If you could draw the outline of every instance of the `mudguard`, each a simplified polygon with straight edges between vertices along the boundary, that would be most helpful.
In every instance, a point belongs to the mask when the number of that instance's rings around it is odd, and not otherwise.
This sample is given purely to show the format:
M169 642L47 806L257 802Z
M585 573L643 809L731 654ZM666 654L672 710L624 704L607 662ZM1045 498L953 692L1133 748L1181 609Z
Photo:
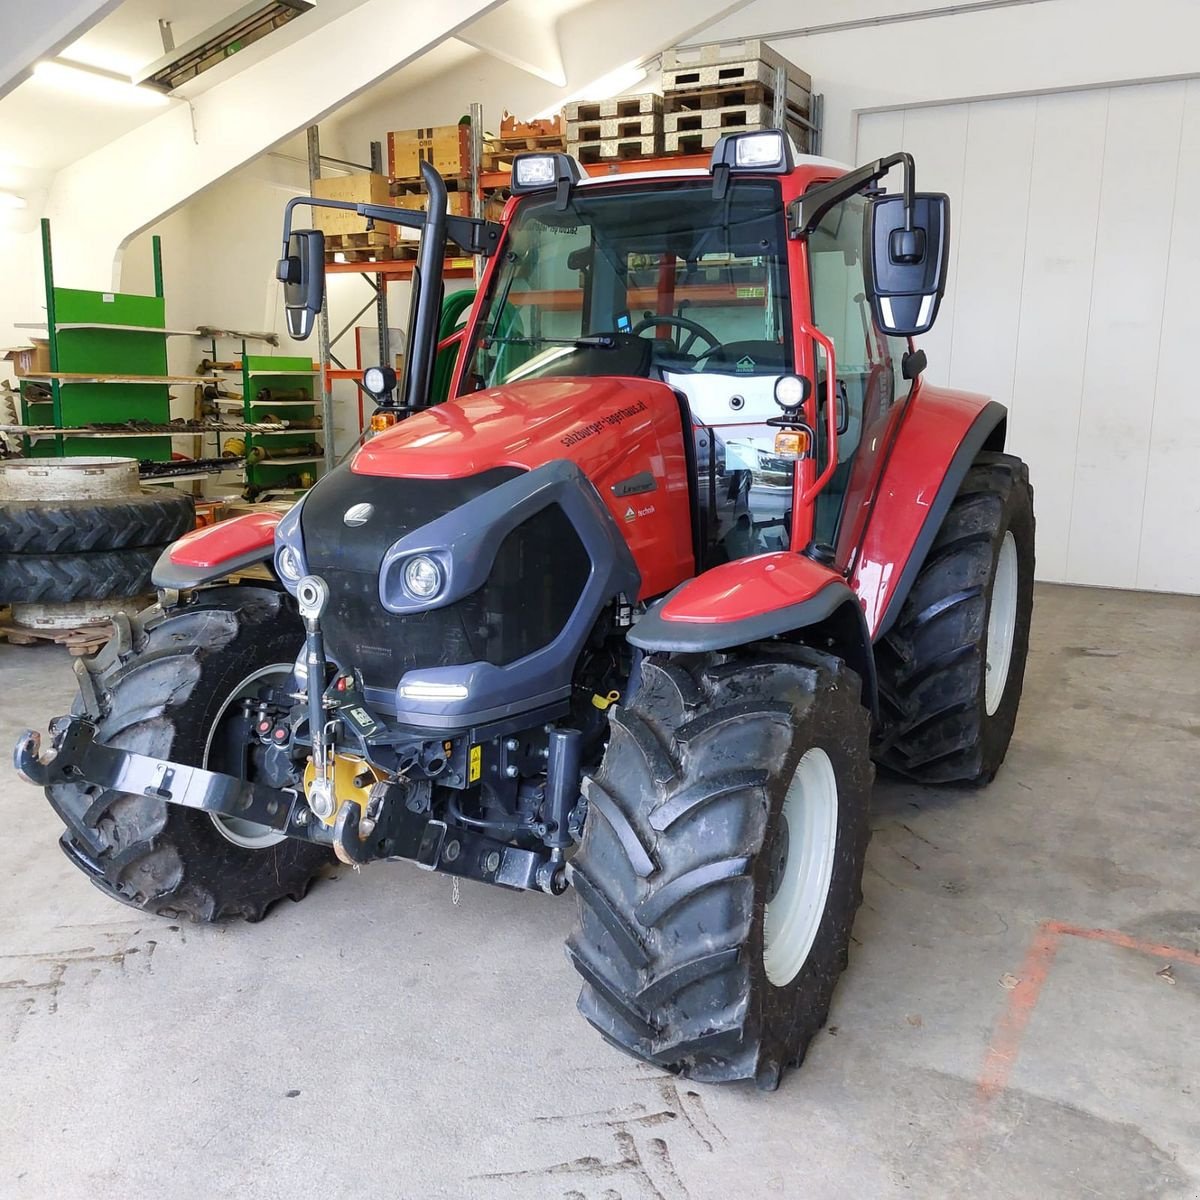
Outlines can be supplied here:
M922 384L904 419L883 472L877 495L849 580L863 612L873 642L883 638L895 622L945 516L977 454L984 449L1003 449L1007 410L1003 405L979 395L942 389Z
M627 636L630 643L646 651L701 652L727 649L806 630L820 634L813 644L836 652L859 674L863 687L863 702L874 712L876 708L875 666L869 638L858 600L841 574L803 555L787 552L770 552L722 564L677 587L636 623Z
M279 513L248 513L187 534L166 548L154 566L151 577L155 587L177 589L191 588L222 579L236 571L273 558L275 530L281 519Z

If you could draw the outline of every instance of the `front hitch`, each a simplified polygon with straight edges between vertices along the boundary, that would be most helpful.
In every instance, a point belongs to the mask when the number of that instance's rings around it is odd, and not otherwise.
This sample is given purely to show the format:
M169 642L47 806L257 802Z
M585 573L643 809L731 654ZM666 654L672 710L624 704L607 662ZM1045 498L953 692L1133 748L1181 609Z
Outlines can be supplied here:
M233 776L104 745L97 741L97 726L81 716L62 716L51 722L52 750L42 754L40 733L30 730L21 735L14 750L14 767L23 778L40 787L85 783L120 792L146 796L214 814L247 820L293 836L306 838L307 807L293 788L275 789ZM305 818L295 818L303 810Z

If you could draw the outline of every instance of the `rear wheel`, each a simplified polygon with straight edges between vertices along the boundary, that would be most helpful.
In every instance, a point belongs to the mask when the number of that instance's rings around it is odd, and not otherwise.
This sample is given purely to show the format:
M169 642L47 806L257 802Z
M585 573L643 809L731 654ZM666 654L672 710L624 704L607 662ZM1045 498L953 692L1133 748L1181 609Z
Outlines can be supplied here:
M701 1081L754 1079L765 1088L776 1087L786 1067L800 1063L811 1039L825 1021L837 978L845 966L851 926L861 895L872 771L868 750L868 714L862 706L859 680L838 659L804 648L773 644L724 655L648 657L642 664L640 688L628 705L612 713L610 743L597 776L584 782L589 816L571 872L579 901L579 921L566 949L584 979L579 1009L607 1040L638 1057Z
M1033 603L1034 545L1033 499L1026 466L1020 459L1001 453L982 453L972 465L930 549L894 627L876 648L882 716L881 735L875 754L881 764L922 783L987 784L999 769L1011 740L1022 688Z
M303 629L289 597L260 587L223 587L196 593L190 601L163 614L153 609L130 620L133 647L122 650L116 639L89 665L89 696L77 706L97 723L101 743L269 782L262 758L245 735L241 699L267 697L269 688L285 684L303 640ZM106 790L84 783L48 787L47 796L67 827L61 839L66 854L100 889L125 904L164 916L206 922L239 916L256 921L280 898L300 899L331 856L325 848L285 837L251 822L226 819L152 798Z

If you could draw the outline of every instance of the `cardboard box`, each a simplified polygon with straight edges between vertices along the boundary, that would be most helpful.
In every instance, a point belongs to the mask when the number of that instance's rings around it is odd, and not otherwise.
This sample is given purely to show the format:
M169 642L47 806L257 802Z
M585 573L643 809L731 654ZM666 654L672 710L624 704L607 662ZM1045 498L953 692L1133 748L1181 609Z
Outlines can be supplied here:
M471 199L469 191L449 193L447 197L447 211L449 215L471 216ZM398 207L411 210L426 210L428 197L424 192L395 196L392 202Z
M32 339L32 345L10 349L4 353L4 360L10 363L15 376L20 377L46 375L51 369L49 344L48 340Z
M348 176L322 178L314 181L312 195L319 198L380 205L391 205L388 179L382 175L365 173ZM366 232L365 219L352 211L321 208L313 208L315 225L327 235L360 234ZM382 240L371 244L390 244L394 227L378 223L375 228L376 233L382 235Z
M444 177L463 177L470 173L470 124L460 124L389 132L387 136L389 174L396 179L416 179L420 177L420 163L427 160Z

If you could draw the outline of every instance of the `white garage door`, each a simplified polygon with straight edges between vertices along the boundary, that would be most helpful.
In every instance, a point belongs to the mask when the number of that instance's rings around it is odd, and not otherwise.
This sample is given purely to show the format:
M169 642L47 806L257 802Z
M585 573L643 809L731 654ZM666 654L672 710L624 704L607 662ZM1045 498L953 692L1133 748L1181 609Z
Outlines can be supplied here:
M1036 497L1038 576L1046 580L1200 594L1200 80L862 114L857 152L860 163L901 148L915 154L919 189L947 192L951 198L952 259L948 293L936 328L922 343L930 357L929 379L989 394L1009 407L1009 447L1029 461Z

